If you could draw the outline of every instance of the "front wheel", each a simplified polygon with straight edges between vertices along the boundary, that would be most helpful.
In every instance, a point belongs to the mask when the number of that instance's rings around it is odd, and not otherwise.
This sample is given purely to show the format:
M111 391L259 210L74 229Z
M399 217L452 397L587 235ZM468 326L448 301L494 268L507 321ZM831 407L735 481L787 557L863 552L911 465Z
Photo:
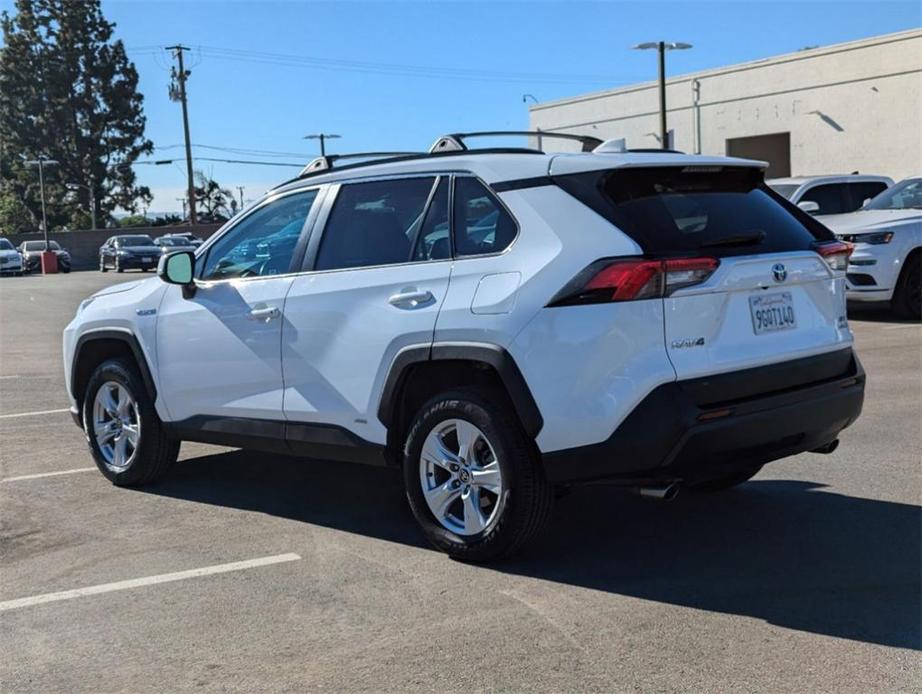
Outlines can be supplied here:
M893 301L893 308L901 317L918 320L922 317L922 254L915 252L908 257L900 276L895 291Z
M100 268L99 266L100 271L104 273L108 271L108 269L106 266L104 259L101 258L100 261Z
M549 517L553 501L553 489L546 479L534 443L528 440L500 392L482 393L464 390L442 394L429 401L416 416L405 444L403 466L405 487L410 507L428 540L435 546L454 558L469 561L486 561L515 553L538 533Z
M119 486L137 486L153 482L162 477L177 460L180 443L166 436L152 400L133 361L126 358L114 358L99 365L90 378L83 402L83 423L91 453L99 469L107 479Z

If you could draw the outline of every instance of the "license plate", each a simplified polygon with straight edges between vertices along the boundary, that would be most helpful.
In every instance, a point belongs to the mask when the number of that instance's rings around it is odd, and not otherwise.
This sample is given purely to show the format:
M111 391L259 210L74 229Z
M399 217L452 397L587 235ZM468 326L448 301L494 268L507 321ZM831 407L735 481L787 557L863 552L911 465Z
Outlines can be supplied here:
M780 292L782 293L763 294L751 296L749 299L753 328L756 335L771 332L796 328L796 322L791 292Z

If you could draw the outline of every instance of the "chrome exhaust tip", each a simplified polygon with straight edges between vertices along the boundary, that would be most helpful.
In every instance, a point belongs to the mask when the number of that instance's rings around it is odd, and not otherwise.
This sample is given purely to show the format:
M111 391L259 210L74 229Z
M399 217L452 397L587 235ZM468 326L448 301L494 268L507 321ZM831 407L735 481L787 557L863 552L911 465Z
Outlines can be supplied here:
M636 493L643 497L667 501L674 499L679 492L680 488L679 484L674 482L670 484L658 486L648 486L635 488Z

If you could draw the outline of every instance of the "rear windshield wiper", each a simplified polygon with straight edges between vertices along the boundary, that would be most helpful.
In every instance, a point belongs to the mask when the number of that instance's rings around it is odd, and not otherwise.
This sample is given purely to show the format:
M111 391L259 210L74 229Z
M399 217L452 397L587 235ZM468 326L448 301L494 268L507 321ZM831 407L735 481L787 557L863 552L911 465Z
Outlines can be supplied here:
M699 248L703 248L731 246L754 245L760 243L766 238L766 233L762 231L732 235L718 238L706 242L699 245Z

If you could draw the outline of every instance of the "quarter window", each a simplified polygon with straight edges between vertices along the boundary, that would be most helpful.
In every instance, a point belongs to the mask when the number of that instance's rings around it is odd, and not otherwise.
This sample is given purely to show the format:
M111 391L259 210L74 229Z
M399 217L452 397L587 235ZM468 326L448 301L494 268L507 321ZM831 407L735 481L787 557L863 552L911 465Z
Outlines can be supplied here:
M517 226L515 221L489 190L477 179L469 177L458 177L455 182L454 223L454 234L456 254L462 256L481 255L501 252L511 244L517 233Z
M267 204L246 217L221 238L210 248L201 279L215 280L284 274L290 271L294 251L312 205L317 195L316 189L283 197Z
M315 270L326 270L387 265L408 262L411 257L411 249L418 233L428 220L424 220L424 212L435 182L435 177L415 178L348 184L341 187L325 228L318 255Z

